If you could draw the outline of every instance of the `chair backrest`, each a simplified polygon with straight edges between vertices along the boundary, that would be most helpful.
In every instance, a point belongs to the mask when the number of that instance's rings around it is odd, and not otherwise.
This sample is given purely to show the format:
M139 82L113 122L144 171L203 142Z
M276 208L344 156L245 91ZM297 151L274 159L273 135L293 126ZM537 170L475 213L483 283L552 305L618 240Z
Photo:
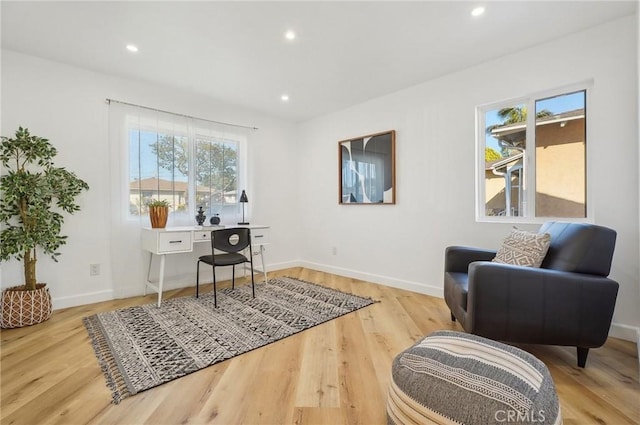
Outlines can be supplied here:
M250 232L250 228L224 228L226 229L213 230L211 234L211 244L213 249L229 253L235 253L241 251L250 246L251 242Z
M548 233L551 237L550 246L541 267L555 270L609 276L615 246L616 234L614 230L601 226L585 223L553 222L547 222L540 228L539 233Z

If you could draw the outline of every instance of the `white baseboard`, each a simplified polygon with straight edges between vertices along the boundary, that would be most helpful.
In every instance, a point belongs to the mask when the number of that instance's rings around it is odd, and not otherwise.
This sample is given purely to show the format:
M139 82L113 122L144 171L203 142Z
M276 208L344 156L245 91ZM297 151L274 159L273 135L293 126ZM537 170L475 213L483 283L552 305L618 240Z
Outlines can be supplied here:
M443 287L430 285L420 282L409 281L371 273L306 261L297 260L271 264L267 264L267 272L277 270L296 267L304 267L356 279L428 295L444 299ZM143 288L142 284L137 287L133 287L126 293L119 293L116 297L112 289L72 296L53 298L52 302L54 310L112 300L116 298L120 298L142 295ZM640 327L632 326L614 322L611 326L609 336L638 343L638 353L640 353ZM192 276L186 275L174 280L170 278L165 281L164 290L168 290L194 286L195 278L195 272ZM148 289L147 293L153 293L152 289ZM204 279L205 283L207 278L205 274Z
M637 333L637 338L636 343L637 341L637 355L639 366L639 377L638 381L640 382L640 328L638 328Z
M113 290L105 290L101 291L71 296L52 298L52 308L55 310L82 305L91 304L104 301L108 301L114 299Z
M196 277L196 273L190 273L177 276L170 276L165 278L163 291L175 289L179 289L189 287L195 287ZM296 267L301 267L300 261L289 261L280 263L267 264L267 279L270 271ZM210 267L202 267L200 274L200 280L201 284L211 284L213 277ZM232 274L230 267L216 272L217 281L231 280ZM258 266L254 270L254 277L257 283L263 280L263 272ZM237 278L243 275L239 267L236 271ZM152 291L152 289L148 289L147 292ZM247 276L249 276L248 269L247 270Z
M444 298L443 288L422 283L403 280L375 274L348 269L305 261L300 261L300 266L305 267L338 275L362 280L411 291L421 293L440 298ZM640 328L614 322L611 326L609 336L629 341L638 343L638 349L640 354Z
M436 297L443 298L444 296L442 287L430 285L423 283L404 280L381 275L344 268L315 263L306 261L301 261L300 266L334 274L366 281L405 290L424 294Z
M165 276L163 287L163 292L177 289L181 289L191 287L195 288L196 277L196 273L185 273L187 274ZM116 298L127 298L137 296L143 296L145 288L143 279L140 283L124 285L116 291L111 299ZM270 271L303 266L299 261L284 262L271 264L267 264L267 278ZM212 273L210 267L201 267L200 279L201 285L212 284ZM229 280L233 277L230 268L224 269L217 271L218 281ZM258 267L254 270L256 282L263 281L262 273ZM146 287L146 294L156 294L152 288ZM153 281L153 284L157 285L157 281ZM239 268L236 272L238 274Z
M613 322L609 332L609 336L633 342L640 343L640 328L628 325Z
M279 263L267 264L267 272L272 271L290 268L299 267L305 267L304 262L295 260L297 261L288 261Z

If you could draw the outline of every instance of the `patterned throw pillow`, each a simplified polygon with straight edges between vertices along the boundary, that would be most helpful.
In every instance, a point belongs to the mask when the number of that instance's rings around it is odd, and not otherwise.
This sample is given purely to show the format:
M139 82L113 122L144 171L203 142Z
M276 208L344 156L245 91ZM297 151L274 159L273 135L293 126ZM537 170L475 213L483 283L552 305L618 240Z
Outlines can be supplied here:
M549 248L550 242L550 235L547 233L536 233L520 230L514 226L510 234L503 242L495 257L492 261L500 263L531 267L540 267Z

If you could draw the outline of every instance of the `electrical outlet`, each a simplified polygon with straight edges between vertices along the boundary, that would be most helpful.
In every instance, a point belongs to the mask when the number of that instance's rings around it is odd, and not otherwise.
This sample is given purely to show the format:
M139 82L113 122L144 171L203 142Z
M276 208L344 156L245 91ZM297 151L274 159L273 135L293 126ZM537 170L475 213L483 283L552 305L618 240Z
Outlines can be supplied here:
M100 275L100 264L90 264L90 276L96 276Z
M333 246L332 249L332 255L335 255L333 256L337 255L337 247Z

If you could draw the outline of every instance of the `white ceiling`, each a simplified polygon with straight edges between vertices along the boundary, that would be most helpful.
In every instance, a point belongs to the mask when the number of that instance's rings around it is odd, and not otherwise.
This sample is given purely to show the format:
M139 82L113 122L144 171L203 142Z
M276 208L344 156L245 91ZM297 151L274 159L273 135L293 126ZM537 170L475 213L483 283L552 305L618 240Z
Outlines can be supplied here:
M503 1L319 2L229 2L213 1L185 2L177 1L109 2L5 1L1 3L2 47L96 71L183 89L294 121L300 121L335 111L389 93L617 18L636 13L637 1ZM486 13L477 19L469 11L478 4L486 5ZM288 28L297 32L297 38L292 42L284 39L283 34ZM124 49L127 42L136 44L140 51L133 55ZM291 97L286 103L279 99L284 92Z

